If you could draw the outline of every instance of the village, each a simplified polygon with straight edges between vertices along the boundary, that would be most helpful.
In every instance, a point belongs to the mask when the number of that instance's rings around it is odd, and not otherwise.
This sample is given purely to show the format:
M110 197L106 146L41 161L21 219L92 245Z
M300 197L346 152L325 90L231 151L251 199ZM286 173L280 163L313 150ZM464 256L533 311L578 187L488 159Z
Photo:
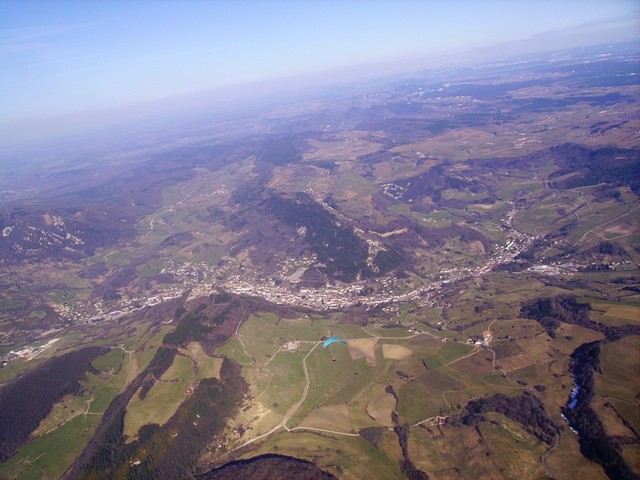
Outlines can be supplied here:
M234 294L260 297L274 304L300 307L323 311L337 310L357 306L366 310L377 309L389 315L397 315L402 305L409 303L423 307L447 306L444 296L446 290L466 280L487 275L499 266L513 262L519 254L527 250L538 237L518 231L513 226L513 219L517 212L513 205L503 220L501 227L506 235L506 242L496 248L484 264L473 268L441 268L435 278L425 279L425 284L409 291L394 275L347 284L340 282L335 282L316 288L298 286L305 269L313 265L315 258L311 256L283 261L279 272L265 278L257 277L242 266L236 271L215 267L203 262L186 262L178 265L172 258L167 259L168 266L161 273L171 273L177 282L148 296L140 294L129 297L123 295L117 307L102 300L86 304L51 304L52 308L69 324L92 324L116 321L121 318L146 308L187 295L189 299L209 295L215 291L226 291ZM581 268L589 268L573 263L556 262L550 265L544 264L530 266L527 270L533 274L548 275L572 275ZM0 368L18 358L34 358L51 346L55 339L39 346L27 346L0 357ZM40 338L61 332L62 328L43 333ZM446 328L446 322L439 322L439 328ZM486 339L479 342L485 344Z

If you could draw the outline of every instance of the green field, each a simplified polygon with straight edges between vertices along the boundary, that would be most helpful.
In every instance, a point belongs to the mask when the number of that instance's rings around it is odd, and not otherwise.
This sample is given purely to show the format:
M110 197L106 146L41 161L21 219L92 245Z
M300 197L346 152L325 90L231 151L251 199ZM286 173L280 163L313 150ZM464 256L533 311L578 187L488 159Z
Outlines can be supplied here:
M55 430L34 440L21 449L19 453L0 466L0 474L8 479L25 480L40 480L44 478L60 478L74 460L80 453L93 434L101 419L101 415L82 415L74 418Z
M479 430L482 436L471 427L447 427L447 437L443 438L438 431L418 428L412 429L409 441L411 457L418 467L438 478L448 479L461 478L491 478L492 472L499 471L507 478L538 479L544 476L539 457L546 450L516 423L498 414L491 414L489 417L496 423L483 423ZM517 462L512 460L518 458Z
M602 408L600 412L605 422L605 426L610 431L615 429L615 434L631 434L628 428L622 425L621 415L632 427L637 432L640 428L640 413L637 407L637 386L640 382L640 336L630 336L604 346L601 353L601 363L602 375L596 375L596 391L603 401L609 402L618 413L610 409Z
M560 409L566 402L571 383L567 356L582 343L602 338L600 333L575 325L561 324L552 340L537 322L518 317L523 299L566 293L561 287L546 286L534 277L500 272L487 279L471 279L446 313L449 328L433 331L435 335L413 335L403 328L381 328L372 326L343 325L322 317L289 320L270 314L255 314L241 326L239 333L252 360L246 356L238 339L233 338L215 353L237 359L243 366L243 374L262 409L247 405L252 416L261 411L263 420L251 422L248 415L238 418L254 426L256 434L269 432L302 398L305 382L302 361L313 345L301 343L297 352L285 351L282 346L293 340L318 340L330 334L352 339L378 338L375 348L375 366L361 358L353 360L347 346L338 342L325 349L318 346L307 358L309 385L307 396L286 423L292 432L279 431L268 438L258 451L276 451L290 455L300 455L299 439L310 440L304 447L313 449L324 440L311 432L303 436L304 428L322 428L343 453L362 440L345 436L366 427L383 426L384 416L378 422L367 413L373 400L385 395L385 388L391 385L398 396L399 423L412 425L434 416L460 413L471 399L502 393L511 396L533 391L544 403L551 418L560 425ZM441 438L436 430L419 427L411 428L411 455L415 463L439 478L457 478L456 467L467 477L480 477L501 469L508 476L536 479L544 475L540 457L548 448L522 429L521 425L492 413L499 426L482 423L481 428L485 443L477 461L462 448L472 435L470 430L446 428L446 437ZM635 426L640 419L633 407L633 391L624 388L636 367L633 355L625 354L638 346L634 336L608 346L603 353L603 368L607 381L599 379L597 384L615 408ZM589 300L593 303L592 318L614 325L633 322L637 305ZM444 318L442 309L418 309L405 306L397 318L406 325L423 325L422 318L434 323ZM465 342L470 335L480 335L490 326L493 337L491 347L496 354L496 361L506 369L506 374L492 365L493 353L485 349L476 350ZM402 457L394 435L384 438L377 453L397 463ZM341 465L342 472L353 472L359 468L342 464L341 454L328 452L327 465ZM584 459L571 453L569 463L586 472L592 468ZM393 355L404 354L397 359L383 356L384 345L399 347ZM609 359L624 354L628 360L612 367ZM478 313L473 307L489 300L493 306ZM241 439L230 439L229 449L247 440L246 436ZM558 473L562 471L555 454L550 459ZM459 334L455 329L459 324L465 328ZM535 385L547 387L542 390L532 390Z
M238 333L244 344L247 352L257 363L264 364L285 344L290 341L318 341L324 335L328 335L329 324L328 320L315 320L311 318L298 318L294 319L280 318L270 313L251 315L241 326ZM352 329L346 328L332 334L346 337L350 337L349 330L362 333L358 326Z
M400 471L398 462L393 460L384 452L374 448L361 438L353 437L324 435L302 432L278 434L263 444L252 456L263 453L284 453L300 458L311 460L315 460L320 467L339 477L354 478L378 478L402 480L406 478Z
M283 415L295 404L302 395L304 387L304 374L302 366L302 361L303 355L299 353L282 352L276 356L266 369L258 369L261 385L267 384L268 386L260 401L268 408L271 409L279 414Z
M253 362L252 358L247 355L244 350L240 341L237 337L233 337L223 346L216 350L216 354L226 356L233 360L241 365L249 365Z
M77 384L63 383L38 397L41 422L30 435L16 427L1 454L11 455L15 439L25 439L15 455L0 466L0 478L58 479L80 453L110 478L158 476L163 463L177 470L167 479L203 473L207 466L269 452L306 458L344 480L416 478L415 466L437 479L605 479L604 469L588 459L588 434L578 439L561 415L577 378L574 351L586 343L602 341L590 405L605 428L598 447L613 447L640 474L640 335L640 210L637 183L640 92L633 72L638 57L627 44L611 45L601 54L592 49L448 68L306 91L305 100L251 102L251 108L152 123L139 132L114 129L87 145L72 137L13 154L39 158L39 167L10 158L3 181L16 177L18 191L3 189L0 314L0 392L27 391L53 358L93 345L109 348L85 372L74 372ZM143 426L151 424L146 441L132 446ZM323 348L323 341L334 335L346 339Z
M87 380L82 382L83 392L80 396L68 395L55 405L50 413L40 424L34 434L38 437L24 447L12 458L0 466L0 474L10 478L23 479L59 478L83 448L100 422L102 414L113 398L124 387L128 372L128 362L122 349L114 348L108 353L94 360L93 366L99 370L98 374L87 373Z
M219 378L220 370L222 363L222 358L213 358L206 354L198 342L193 342L188 345L187 354L195 363L198 373L198 380L206 378Z
M140 400L139 395L135 394L127 407L124 423L124 434L132 440L137 436L138 431L143 425L155 423L161 425L168 421L189 394L188 389L192 388L195 380L194 367L191 359L181 356L176 356L171 366L155 384L147 394L144 400Z

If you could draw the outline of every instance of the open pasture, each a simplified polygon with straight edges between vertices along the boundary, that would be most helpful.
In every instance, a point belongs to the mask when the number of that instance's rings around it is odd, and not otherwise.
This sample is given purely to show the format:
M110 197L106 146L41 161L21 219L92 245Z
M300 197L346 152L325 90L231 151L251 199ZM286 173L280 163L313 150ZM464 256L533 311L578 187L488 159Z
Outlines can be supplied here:
M409 332L404 328L400 327L384 328L372 326L367 326L365 327L361 327L361 330L368 335L386 339L390 338L395 339L406 339L412 336L413 334Z
M74 417L56 429L30 442L15 455L5 462L0 464L0 477L14 480L40 480L48 478L60 478L80 453L92 436L101 419L100 415L82 415Z
M605 377L616 382L623 383L640 384L640 336L629 336L614 342L605 344L602 348L600 367Z
M430 368L435 368L452 363L471 353L474 349L474 347L464 343L453 341L446 341L441 343L440 347L435 354L427 356L426 361Z
M404 178L422 173L440 162L435 159L420 159L415 150L411 151L411 146L403 145L405 152L400 152L397 147L390 150L391 153L399 153L390 161L376 163L374 167L374 175L378 182L383 183L391 182L398 179ZM419 162L415 161L419 158Z
M387 344L383 344L382 347L383 357L386 359L402 360L409 357L414 353L410 349L401 345Z
M246 353L257 363L264 364L277 353L281 347L292 341L318 341L329 332L329 322L324 319L320 320L306 317L293 319L281 318L272 313L264 313L256 315L251 315L240 327L238 334L246 349ZM347 338L354 336L345 329L339 329L333 334ZM360 327L353 326L354 333L362 334ZM231 345L229 348L236 348Z
M591 309L590 317L594 320L613 326L621 326L629 324L640 324L640 304L623 304L615 302L604 302L595 300L591 302Z
M92 364L94 368L103 372L104 373L111 375L118 373L122 368L125 354L124 350L120 348L112 348L110 352L102 356L95 359Z
M399 397L398 408L401 423L413 424L439 414L442 409L447 407L446 401L442 397L441 392L434 393L431 389L427 388L424 383L418 381L414 381L409 383L404 382L394 386Z
M579 345L604 338L602 334L593 330L577 325L562 323L556 331L556 338L553 339L553 348L558 349L562 354L570 355Z
M240 340L235 336L230 339L222 346L216 350L216 354L228 357L239 364L244 366L247 365L251 365L254 361L245 351Z
M31 434L35 437L39 437L58 428L75 417L84 415L90 403L91 398L88 392L82 395L68 395L62 398L62 400L54 405L49 415L42 420L36 430Z
M427 354L434 354L441 348L444 343L442 339L428 334L419 335L413 336L405 341L403 341L406 346L416 353Z
M507 378L492 365L493 353L487 348L478 349L462 341L444 340L427 334L413 335L403 329L385 329L333 323L324 318L286 320L268 316L263 328L280 341L300 340L306 326L313 326L316 342L326 335L335 335L347 339L347 345L338 342L325 349L318 345L306 360L309 382L308 395L286 423L289 428L306 427L344 433L356 432L370 426L392 427L391 413L396 407L396 399L384 389L391 384L399 399L397 407L401 423L414 424L436 415L456 413L471 399L498 393L515 395L538 384L547 385L546 390L535 394L545 402L554 421L561 421L557 413L570 392L571 381L565 356L585 341L602 337L596 332L573 325L562 324L552 340L535 321L517 318L518 302L503 304L515 315L503 316L491 325L497 367L507 372ZM272 343L277 347L267 366L245 362L243 375L250 383L255 405L249 407L247 414L250 436L268 432L302 397L306 385L302 361L314 344L301 342L297 351L278 350L283 344ZM497 468L521 478L539 478L542 470L539 458L547 449L517 424L497 416L499 425L481 424L480 429L487 443L480 459L472 459L457 468L466 476L482 476ZM446 437L442 437L436 427L417 426L411 429L409 444L415 464L446 478L456 478L455 463L460 454L451 435L459 427L444 429ZM321 435L332 436L329 432L307 433L308 437L300 437L302 429L290 433L282 432L268 438L261 447L279 444L279 452L294 455L301 449L292 439L315 438L310 447L315 448ZM399 452L396 439L392 433L380 454L390 458ZM535 296L537 281L522 277L514 282L523 290ZM449 311L449 320L454 321L467 313L465 303ZM632 414L625 409L625 402L614 398L613 405L635 422ZM477 284L473 294L461 303L478 301L473 295L487 295ZM493 319L491 315L475 329L482 333ZM507 287L512 274L497 274ZM508 460L513 455L524 460L516 466ZM242 346L234 344L234 355L242 356ZM353 440L336 434L336 442ZM341 465L334 456L330 465ZM232 341L216 353L230 348ZM441 335L450 336L454 333L446 330ZM409 320L417 313L405 313ZM252 321L258 321L263 316L253 316Z
M252 452L249 456L259 455L264 453L285 452L289 455L313 461L321 468L341 478L382 478L390 480L403 480L407 478L400 472L400 463L389 458L385 452L376 449L365 440L357 435L353 437L329 434L322 432L295 431L291 433L285 432L269 438L256 452ZM389 441L397 445L397 437L390 431Z
M605 413L608 420L604 425L617 430L623 430L630 434L627 427L619 425L623 423L621 416L631 425L636 432L640 431L640 413L637 407L638 386L640 382L640 336L630 336L602 346L600 366L602 373L595 376L596 393L598 398L597 403L602 404L608 402L613 407L608 407L600 413ZM607 433L616 434L607 428Z
M474 352L474 348L459 342L441 340L426 334L413 335L402 329L382 329L362 328L356 325L329 324L323 319L286 320L270 316L255 315L239 329L243 340L243 329L249 329L264 320L260 328L281 341L306 337L296 329L311 325L320 333L340 336L347 339L347 345L337 342L324 349L319 344L306 360L309 382L308 392L306 398L287 423L289 427L318 425L336 405L345 405L353 428L357 429L377 424L390 425L391 412L395 407L395 399L383 390L388 384L394 385L400 397L400 415L407 421L420 421L449 406L441 391L463 392L491 384L501 385L500 377L491 365L488 351L475 360L476 353L465 360L464 357ZM268 365L248 361L238 340L233 339L216 352L236 357L244 363L243 375L248 382L254 399L276 415L285 415L302 396L305 384L302 361L313 345L302 342L295 353L279 347L266 361ZM437 368L447 364L452 365L445 370ZM453 368L459 363L460 372ZM467 392L463 398L471 398ZM375 348L379 342L382 348ZM371 336L363 338L363 333Z
M284 192L294 193L301 190L317 192L321 199L330 192L330 170L305 163L295 164L295 163L277 167L277 174L269 181L268 186L279 191Z
M511 356L505 357L497 361L495 364L505 371L511 371L526 367L526 366L547 361L551 357L550 340L548 336L544 334L540 334L530 338L521 338L516 341L516 347L522 352Z
M531 234L543 236L555 230L558 223L564 224L568 224L572 223L576 216L571 213L578 213L581 217L583 209L588 205L587 200L578 191L570 190L565 191L553 191L544 199L536 203L530 208L518 212L514 219L514 225L520 230Z
M381 425L388 427L393 427L393 422L391 416L396 407L396 399L389 393L384 392L371 399L366 407L366 411L369 416Z
M456 427L446 426L446 434L441 434L437 427L411 429L409 440L409 449L416 466L442 479L472 478L495 478L491 472L501 472L504 478L538 479L544 475L538 458L545 450L532 436L523 431L519 425L500 415L489 414L490 418L495 416L496 423L483 422L477 428L460 426ZM517 458L519 462L514 462L512 458Z
M67 395L54 405L50 413L41 422L32 435L38 437L50 433L64 425L76 417L90 415L101 415L115 396L125 384L127 376L128 361L125 360L124 353L121 349L115 348L108 353L95 359L93 363L94 368L100 370L96 373L86 373L86 380L82 381L83 392L79 395Z
M96 326L90 333L82 328L68 333L35 360L13 362L17 367L32 368L54 355L75 345L93 341L99 344L112 345L111 350L93 361L94 372L87 372L85 379L80 382L83 388L81 395L67 395L54 405L48 416L43 419L34 433L34 439L19 450L15 456L0 466L0 476L8 478L60 478L72 462L80 453L101 421L102 415L115 396L148 364L166 333L174 327L168 326L159 329L150 322L141 322L134 325L130 320L118 325L109 324ZM9 367L1 371L9 371Z
M557 447L547 458L547 464L554 476L559 480L572 480L576 478L581 478L599 480L606 480L609 478L604 472L601 466L589 461L580 453L577 435L566 429L560 437L559 443Z
M493 375L497 373L492 364L493 354L487 350L481 349L475 353L450 365L452 369L472 375L482 376Z
M501 140L497 142L495 134L480 127L465 126L461 128L436 134L414 145L420 147L420 151L431 154L439 158L445 158L457 161L466 160L470 158L481 158L499 156L508 156L522 154L522 149L513 146L518 139L518 133L509 131L503 127L499 127Z
M348 408L346 404L341 404L337 405L329 405L320 407L311 411L298 426L305 427L317 428L348 433L352 431L352 424Z
M547 446L525 431L521 425L497 413L489 413L486 417L494 422L483 423L480 428L493 454L487 458L493 457L493 461L501 465L503 471L508 478L536 479L543 475L543 468L539 460L540 456L546 452ZM482 463L479 458L477 463ZM514 462L515 457L518 461Z
M222 363L222 358L213 358L206 354L199 342L191 342L187 348L187 354L196 364L198 371L198 379L200 380L206 378L219 378L220 370Z
M309 149L303 156L304 162L333 160L340 161L346 160L355 161L360 156L379 151L383 146L384 138L380 138L380 143L372 141L372 137L371 132L367 131L350 130L327 134L318 139L309 139L307 142Z
M100 414L104 412L112 400L125 386L129 380L129 360L127 355L120 349L114 349L108 354L95 360L94 367L96 362L104 367L98 374L86 373L87 381L82 383L85 390L91 392L90 400L87 406L87 413L96 414ZM102 360L105 356L108 359Z
M515 341L515 339L505 340L493 341L491 344L491 348L495 354L495 360L498 361L510 357L518 355L523 353L522 349L519 346L518 342Z
M446 369L433 369L426 371L416 379L423 384L431 393L436 393L446 391L464 390L465 388L464 384L455 379L453 376L447 374Z
M576 228L572 233L571 240L582 242L589 242L598 243L604 240L609 240L624 236L633 232L637 232L637 227L634 223L629 224L628 221L633 220L634 211L636 216L638 214L636 209L615 200L611 200L604 202L592 202L580 211L580 222Z
M134 395L128 404L124 422L123 433L129 437L129 441L133 441L137 436L138 430L144 425L154 423L161 425L168 421L189 394L189 389L193 386L195 379L193 364L190 358L177 355L169 368L151 389L142 401L138 394Z
M502 370L506 372L511 372L523 368L527 367L533 364L533 362L530 357L526 354L522 353L522 354L515 355L508 357L496 362L496 366Z
M283 415L300 399L303 393L305 384L304 373L302 365L303 354L295 352L281 352L277 354L266 369L258 368L255 373L258 374L253 377L255 382L259 377L261 382L267 382L266 389L260 398L260 402L277 413Z
M487 394L492 390L500 391L504 388L518 389L522 388L516 386L503 377L501 373L496 370L480 375L473 370L467 370L456 368L456 364L452 364L441 369L441 372L451 377L464 386L468 391L477 388L482 388Z
M306 361L310 380L309 395L301 407L301 412L310 411L314 406L328 405L347 402L351 401L357 395L373 380L376 369L361 360L352 360L346 345L336 343L325 349L317 348ZM331 352L327 351L332 348Z
M277 323L280 319L272 314L266 313L258 316L252 315L245 321L239 330L238 334L245 346L247 352L257 363L264 363L288 340L294 340L291 338L287 338L285 329L278 328Z
M377 343L377 338L363 338L361 339L351 339L347 341L348 350L352 360L356 360L364 358L369 365L376 366L375 348ZM382 346L384 352L385 345Z

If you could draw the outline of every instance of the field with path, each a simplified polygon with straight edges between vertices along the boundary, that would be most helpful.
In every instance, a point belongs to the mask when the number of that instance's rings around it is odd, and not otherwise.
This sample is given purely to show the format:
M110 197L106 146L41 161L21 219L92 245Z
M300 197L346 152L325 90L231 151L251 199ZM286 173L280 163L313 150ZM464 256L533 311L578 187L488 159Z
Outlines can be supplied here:
M187 357L176 355L171 366L153 386L144 399L140 399L137 393L128 404L124 422L124 434L128 436L130 441L134 440L137 436L138 431L143 425L155 423L161 425L165 423L175 412L188 396L195 384L195 373L193 361Z

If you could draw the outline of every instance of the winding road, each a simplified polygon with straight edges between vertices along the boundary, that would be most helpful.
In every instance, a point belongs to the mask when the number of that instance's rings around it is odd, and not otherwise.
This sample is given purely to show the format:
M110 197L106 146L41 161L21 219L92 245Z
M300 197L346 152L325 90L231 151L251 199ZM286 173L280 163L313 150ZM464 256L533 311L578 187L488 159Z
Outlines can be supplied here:
M307 360L310 356L323 341L315 341L313 346L302 359L302 363L305 380L305 385L301 398L289 409L280 422L267 432L251 439L232 449L231 452L236 451L261 440L271 435L281 429L291 432L296 431L313 431L336 435L355 437L359 436L359 433L344 432L320 428L299 426L290 428L286 425L290 419L300 408L307 398L310 387L310 378L307 365ZM439 338L429 332L419 331L410 335L398 337L385 337L376 335L362 328L363 332L371 337L378 339L407 340L420 335L429 335ZM485 338L484 345L494 356L494 368L495 366L495 352L488 347L493 338L491 328L496 319L494 319L489 324L484 333ZM459 361L474 355L482 350L477 344L476 347L468 354L453 360L442 366L449 366ZM546 458L553 450L555 445L540 458L548 475L550 475L545 462ZM434 420L437 417L430 417L417 422L411 426L417 426ZM282 350L281 346L270 358L265 365L269 363ZM445 403L451 408L451 406L445 396L446 391L442 391L442 397ZM239 333L240 324L238 324L235 334L242 343ZM250 354L249 356L245 349L245 353L250 358Z
M240 449L255 442L265 438L283 427L287 431L291 431L297 429L301 429L301 427L297 427L293 429L288 428L286 424L291 417L299 408L306 399L307 397L310 385L310 380L306 363L307 359L311 354L322 342L315 342L314 346L311 349L305 356L302 361L305 378L305 387L301 399L293 406L290 409L279 424L274 427L269 431L250 440L235 448L234 450ZM345 434L341 432L330 432L334 433Z
M303 359L303 367L305 378L305 386L304 391L302 397L290 410L285 416L281 424L287 431L291 430L285 425L290 418L299 408L306 399L307 397L310 385L310 380L306 363L307 359L311 354L318 346L322 342L317 342L309 352L305 356Z
M557 433L554 439L554 444L539 458L542 464L546 474L551 480L554 480L555 478L551 473L548 466L546 462L549 455L558 447L561 434Z

